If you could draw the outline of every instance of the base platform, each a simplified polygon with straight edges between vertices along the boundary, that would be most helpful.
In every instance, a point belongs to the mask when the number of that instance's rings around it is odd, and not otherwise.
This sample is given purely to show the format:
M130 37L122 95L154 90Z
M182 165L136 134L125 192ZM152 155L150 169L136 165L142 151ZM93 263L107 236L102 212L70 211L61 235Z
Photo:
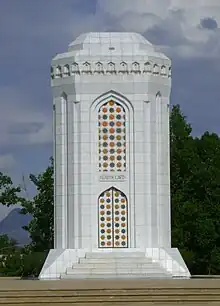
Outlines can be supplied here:
M33 281L9 279L0 278L0 305L8 306L23 305L27 306L40 305L48 305L65 306L69 305L82 306L92 306L96 305L109 306L123 306L164 305L220 305L220 279L202 279L180 280L113 280L70 280L48 281Z
M50 251L40 274L39 279L43 280L50 279L132 279L155 279L186 278L190 278L190 273L178 249L151 248L142 250L129 248L130 249L95 249L91 251L83 249L55 249Z

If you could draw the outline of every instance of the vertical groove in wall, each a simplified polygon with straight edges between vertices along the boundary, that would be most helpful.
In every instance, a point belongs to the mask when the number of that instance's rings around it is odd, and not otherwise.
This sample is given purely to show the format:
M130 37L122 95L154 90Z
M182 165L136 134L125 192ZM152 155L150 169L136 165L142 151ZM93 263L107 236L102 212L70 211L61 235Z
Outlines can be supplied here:
M168 200L167 195L167 185L166 187L167 181L167 148L167 137L168 139L167 130L167 121L166 123L167 117L167 108L166 99L167 98L163 97L161 102L162 116L162 123L161 128L163 135L161 150L162 150L161 155L162 160L163 164L162 169L162 174L161 178L162 190L161 194L162 198L162 205L163 205L161 209L161 226L163 229L163 245L166 246L167 244L167 234L168 236L167 230L168 222L169 222L167 217L169 213L169 208L167 200Z
M81 103L77 103L76 105L77 111L78 124L77 127L78 131L77 136L77 141L78 159L79 163L78 164L78 200L77 204L78 210L78 216L82 216L81 203L81 171L82 171L81 167L82 163L81 153L81 140L82 142L81 135ZM81 218L78 218L78 223L77 221L78 226L77 230L78 234L78 237L82 237L82 230L81 226L82 222ZM78 238L78 244L77 248L81 248L82 246L81 242L81 238Z
M148 102L144 102L144 182L146 182L147 183L145 187L147 191L147 192L144 193L144 201L147 208L146 210L145 208L145 217L147 221L148 226L146 236L147 234L147 242L150 247L152 242L151 223L152 225L151 218L151 212L152 208L151 203L151 186L150 179L146 180L147 177L149 177L150 169L149 170L150 162L151 162L149 159L150 155L150 151L151 135L151 121L150 114L151 116L150 110L151 104L149 100Z
M66 232L66 248L69 248L69 238L70 234L69 229L69 219L68 221L69 215L69 163L70 165L69 158L69 102L67 97L66 100L66 124L65 122L66 128L66 167Z
M90 158L90 165L91 163L89 174L89 181L90 185L89 192L89 198L90 202L95 203L95 207L91 203L89 213L93 216L94 216L94 224L99 224L98 217L98 209L97 202L98 197L94 196L94 188L95 182L94 177L92 174L97 172L98 168L98 156L97 152L98 142L98 133L96 123L98 119L98 112L97 108L92 109L92 105L90 105L89 120L89 133L91 141L90 142L90 152L89 150ZM91 230L91 240L96 241L98 241L98 228L94 228L97 226L93 226L95 227ZM98 193L101 193L100 189ZM98 248L98 243L97 246Z
M57 143L56 138L56 111L57 113L56 107L56 103L54 103L53 106L53 128L52 126L53 132L53 159L54 165L53 169L54 173L53 172L54 180L54 190L53 194L54 198L54 248L58 248L57 233L57 226L56 222L57 218L56 205L56 186L57 182L56 177L56 147Z
M74 204L72 200L73 177L73 151L74 147L73 138L73 104L69 97L68 96L67 107L67 141L68 145L67 150L67 157L68 165L67 170L68 184L67 188L68 188L68 195L67 204L68 202L67 216L68 222L67 227L68 231L67 246L70 250L71 249L73 244L74 238L74 234L72 218L74 209Z
M163 164L161 168L162 173L161 174L161 205L162 203L161 212L161 226L162 232L161 237L163 237L163 246L167 247L171 247L171 222L170 189L170 164L169 133L169 107L168 103L170 98L163 97L161 102L162 116L162 121L161 125L162 137L163 137L161 147L161 160Z
M128 162L128 178L129 176L128 185L128 189L127 193L128 205L130 212L128 216L129 223L130 228L129 245L130 248L135 248L137 243L136 236L136 217L137 217L135 213L135 137L135 126L134 113L132 108L127 107L127 115L126 120L128 120L128 125L126 133L127 133L128 148L127 152Z
M72 104L73 110L73 159L73 163L74 161L73 168L73 174L74 178L73 183L73 204L72 202L73 208L73 238L74 236L72 248L76 249L78 245L78 235L77 224L79 216L78 213L78 197L77 193L78 177L78 156L77 143L78 123L78 117L75 100L74 102L73 100L73 106Z
M162 131L161 122L161 110L162 112L161 105L161 96L159 92L156 97L156 104L157 132L157 147L156 151L157 161L157 178L156 182L157 190L157 217L158 237L158 242L160 246L161 244L161 235L162 237L163 233L161 230L161 221L162 223L161 216L161 211L163 211L162 207L161 198L161 179L162 163L161 154L162 154L161 150L162 140L162 133L165 133Z
M152 238L152 246L154 247L158 245L158 238L157 217L157 189L156 185L157 179L157 171L158 167L157 162L157 156L156 152L157 148L157 117L156 100L154 95L152 103L150 105L151 134L151 153L150 151L151 159L151 193L152 197L151 206L151 212Z
M74 222L73 226L74 230L73 237L74 235L74 246L73 246L75 249L80 248L81 244L80 237L81 226L80 213L80 171L81 154L80 131L80 103L74 103L73 106L73 123L74 127L73 136L74 148L73 152L74 156L74 164L73 171L74 171L73 202L71 205L74 205L73 214Z
M61 166L62 180L61 184L62 188L62 248L66 248L67 246L67 100L65 97L61 97L61 151L62 149L61 156Z
M123 103L122 106L125 111L125 122L126 128L125 132L126 150L125 154L126 166L125 171L128 173L130 173L131 155L130 139L129 134L130 136L129 129L130 129L129 125L126 125L126 122L130 122L130 113L128 109L124 108L124 107ZM133 236L134 232L132 232L131 228L134 228L132 227L131 218L131 210L132 212L131 205L131 198L130 196L131 192L129 184L130 182L130 178L128 175L128 182L127 184L129 192L126 195L126 196L128 200L127 205L127 221L129 225L128 232L126 233L130 236L128 239L128 246L131 247L131 240L133 244L134 242L135 241L131 239L131 236ZM133 220L135 224L135 212L133 212ZM125 192L125 190L122 191Z
M167 136L165 145L166 147L166 152L167 156L166 157L165 162L167 162L165 172L166 170L166 176L164 176L168 185L167 190L168 193L167 198L167 204L166 209L169 213L168 218L168 227L167 229L168 233L167 244L168 242L168 247L171 247L171 208L170 183L170 128L169 105L166 105L166 109L167 108L165 113L166 133Z

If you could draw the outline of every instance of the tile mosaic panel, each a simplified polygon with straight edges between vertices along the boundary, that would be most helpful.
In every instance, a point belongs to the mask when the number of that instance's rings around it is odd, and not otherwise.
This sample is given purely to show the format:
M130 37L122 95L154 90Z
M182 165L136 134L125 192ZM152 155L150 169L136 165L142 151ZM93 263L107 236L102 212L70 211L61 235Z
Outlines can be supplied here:
M127 218L128 212L128 205L126 196L120 191L112 187L100 195L98 203L99 205L99 248L128 248L128 226L127 222L128 222Z
M98 129L99 135L99 172L109 172L126 171L126 115L125 109L118 103L112 100L111 100L106 103L100 107L98 114L98 121L99 125Z

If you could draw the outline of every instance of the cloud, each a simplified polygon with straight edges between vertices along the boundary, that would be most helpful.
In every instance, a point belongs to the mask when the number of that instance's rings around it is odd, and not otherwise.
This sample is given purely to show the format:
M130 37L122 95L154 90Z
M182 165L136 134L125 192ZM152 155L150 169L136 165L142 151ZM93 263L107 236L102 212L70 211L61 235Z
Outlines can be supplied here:
M4 77L0 89L1 110L0 115L0 146L25 145L43 145L52 143L52 100L49 79L49 69L51 58L57 53L66 51L68 44L82 32L93 31L118 30L125 31L136 31L140 32L153 43L159 46L168 56L172 57L174 64L182 58L187 59L198 58L204 60L213 60L219 63L220 51L220 0L136 0L134 6L134 0L97 0L95 6L95 1L89 0L67 0L63 3L57 0L48 0L46 3L42 0L32 3L26 0L18 2L2 1L0 16L0 35L3 43L0 51L0 55L4 60L1 67ZM216 64L219 70L220 65Z
M39 145L52 144L52 98L50 86L50 63L53 56L57 53L66 51L68 44L78 35L85 31L96 31L100 28L104 21L91 13L92 9L90 0L83 1L86 5L82 10L82 1L76 0L66 0L65 3L55 0L48 0L47 2L40 0L36 3L31 3L25 0L11 2L3 0L0 13L0 36L1 40L0 57L5 60L1 62L1 71L4 71L4 76L0 85L0 99L1 103L0 122L0 146L32 145Z
M194 58L219 60L220 54L220 30L218 26L220 22L220 2L213 0L183 0L136 0L135 5L133 0L97 0L96 6L93 0L67 0L63 3L56 0L48 0L46 4L41 0L37 4L22 0L18 3L14 0L13 5L8 1L3 1L0 17L0 21L4 26L0 27L0 36L4 42L0 51L0 56L5 59L1 67L4 72L3 83L0 87L1 110L0 115L0 146L25 145L43 145L52 143L52 100L49 79L49 69L51 58L58 52L66 51L68 44L78 35L83 32L92 31L117 30L126 31L139 31L153 43L159 46L167 55L172 57L174 63L181 58L190 59ZM24 5L28 13L24 15ZM44 3L44 11L40 5Z
M219 132L219 90L220 56L220 0L64 0L43 0L33 1L25 0L15 1L1 0L0 21L0 34L1 46L0 50L1 70L0 99L1 103L0 120L0 145L2 151L0 157L0 169L12 173L16 179L16 183L21 183L21 173L39 172L48 164L48 160L52 150L52 100L49 71L52 57L57 53L66 52L68 44L83 32L98 31L138 31L173 59L173 84L171 100L173 104L179 103L193 126L194 134L199 135L206 129ZM8 208L0 206L0 219L8 213Z
M51 111L43 110L38 109L38 105L37 100L27 93L20 92L18 89L7 87L3 87L5 88L0 88L0 99L2 102L0 116L0 145L5 146L45 144L52 142L52 106Z
M220 41L220 30L218 26L220 23L220 1L218 0L166 0L161 1L149 0L137 0L134 5L134 0L98 0L97 5L99 11L109 16L114 20L115 27L128 31L137 31L143 33L147 38L156 40L159 45L170 54L188 58L192 57L197 58L207 57L207 50L212 45L212 52L208 54L208 57L219 58L220 54L219 39Z
M15 166L16 164L16 162L13 155L11 154L2 154L4 155L0 155L0 171L3 171L8 170Z
M214 18L212 18L208 17L208 18L201 19L201 22L200 23L202 28L209 29L209 30L213 30L218 28L218 24Z
M57 0L39 1L33 3L25 0L11 2L3 0L0 15L0 35L3 43L0 51L0 55L4 60L1 67L4 77L0 89L1 108L0 117L0 142L1 146L22 145L39 145L52 144L52 100L49 79L49 69L51 58L57 53L66 51L68 44L82 32L114 30L141 32L149 40L160 47L167 55L172 57L174 64L182 58L187 59L198 58L204 60L212 59L219 63L220 51L220 0L136 0L134 6L134 0L97 0L95 6L95 1L89 0L67 0L63 2ZM215 65L219 68L219 64Z

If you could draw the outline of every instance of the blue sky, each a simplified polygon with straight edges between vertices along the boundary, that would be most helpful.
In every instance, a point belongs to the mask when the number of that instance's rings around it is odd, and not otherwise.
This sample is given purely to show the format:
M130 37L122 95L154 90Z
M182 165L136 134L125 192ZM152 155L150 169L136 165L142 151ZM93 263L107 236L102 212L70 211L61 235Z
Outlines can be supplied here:
M206 130L220 132L219 116L220 110L220 0L135 0L135 7L134 0L41 0L36 1L24 0L1 0L0 21L0 59L1 63L0 86L0 99L1 103L0 120L0 171L10 174L17 183L21 183L22 174L27 177L30 172L37 173L44 170L52 153L52 101L50 87L50 61L55 54L66 51L68 44L83 32L98 31L135 31L141 33L149 40L160 47L162 51L173 60L173 84L171 104L180 104L192 125L194 134L199 135ZM0 206L0 219L8 212Z

